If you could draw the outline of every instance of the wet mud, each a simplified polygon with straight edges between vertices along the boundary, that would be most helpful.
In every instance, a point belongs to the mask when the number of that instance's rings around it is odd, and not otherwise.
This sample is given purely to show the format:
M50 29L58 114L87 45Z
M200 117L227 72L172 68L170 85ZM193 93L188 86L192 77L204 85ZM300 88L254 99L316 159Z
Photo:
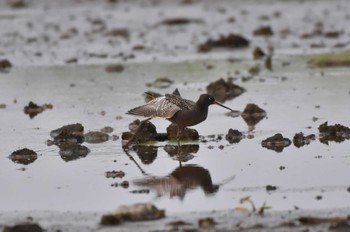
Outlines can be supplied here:
M9 0L1 3L0 20L0 91L3 95L0 104L0 113L3 160L0 164L1 188L0 230L7 231L133 231L141 228L150 231L199 230L236 231L348 231L349 184L344 176L349 175L349 159L348 150L350 134L347 101L350 93L347 69L349 65L348 22L349 7L346 1L279 1L271 0L259 2L203 1L106 1L102 2L36 1ZM235 111L227 113L219 107L211 107L206 120L198 125L185 129L178 139L177 128L165 119L136 119L125 113L132 108L142 104L142 93L146 102L168 93L190 99L198 99L199 94L208 93Z

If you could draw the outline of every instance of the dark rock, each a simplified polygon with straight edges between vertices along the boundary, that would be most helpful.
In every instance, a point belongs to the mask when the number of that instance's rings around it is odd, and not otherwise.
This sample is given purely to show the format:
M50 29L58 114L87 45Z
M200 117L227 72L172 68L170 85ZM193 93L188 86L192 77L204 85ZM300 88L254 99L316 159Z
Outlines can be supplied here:
M228 79L226 82L223 78L221 78L216 81L212 82L206 87L207 91L207 93L212 95L217 101L222 102L232 99L242 94L245 90L245 89L235 84L234 84L232 79Z
M220 36L220 38L216 40L212 40L210 39L207 41L203 43L198 46L198 51L201 52L207 52L213 49L214 48L241 48L248 47L249 45L249 41L245 38L242 36L235 34L230 34L226 36Z
M282 136L282 134L278 133L277 134L262 141L262 146L268 149L274 150L277 152L282 152L284 148L290 145L291 144L291 140Z
M22 164L26 165L31 163L35 161L37 158L37 153L32 150L25 148L23 149L17 150L12 153L9 157L13 162Z

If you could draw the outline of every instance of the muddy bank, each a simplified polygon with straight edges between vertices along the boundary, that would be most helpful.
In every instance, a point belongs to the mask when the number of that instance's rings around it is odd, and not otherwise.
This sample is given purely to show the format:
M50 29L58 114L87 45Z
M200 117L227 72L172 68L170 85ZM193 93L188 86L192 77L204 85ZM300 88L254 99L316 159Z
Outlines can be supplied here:
M18 212L0 212L2 216L0 219L0 229L3 230L5 225L9 228L19 224L30 224L37 229L40 228L45 231L54 231L58 230L70 232L71 231L129 231L138 230L142 227L144 231L155 231L192 230L197 231L205 228L213 230L228 231L240 231L244 230L255 231L284 231L288 232L297 231L347 231L349 228L348 208L323 212L325 211L306 211L302 210L296 211L292 214L286 211L274 212L265 212L263 216L250 212L245 212L234 210L230 210L211 212L188 212L179 214L167 213L165 218L151 221L131 222L126 222L112 226L101 226L99 223L103 213L101 212L84 212L86 213L71 212L34 211L24 213Z

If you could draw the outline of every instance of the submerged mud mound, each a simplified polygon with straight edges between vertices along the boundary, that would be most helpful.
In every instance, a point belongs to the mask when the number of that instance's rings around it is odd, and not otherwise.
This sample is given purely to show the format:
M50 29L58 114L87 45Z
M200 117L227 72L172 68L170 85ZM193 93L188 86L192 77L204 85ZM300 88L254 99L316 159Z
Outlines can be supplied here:
M245 89L233 83L233 79L229 78L226 82L223 78L221 78L211 83L205 88L207 89L207 93L213 96L217 101L222 102L232 99L240 95L244 92L245 92Z

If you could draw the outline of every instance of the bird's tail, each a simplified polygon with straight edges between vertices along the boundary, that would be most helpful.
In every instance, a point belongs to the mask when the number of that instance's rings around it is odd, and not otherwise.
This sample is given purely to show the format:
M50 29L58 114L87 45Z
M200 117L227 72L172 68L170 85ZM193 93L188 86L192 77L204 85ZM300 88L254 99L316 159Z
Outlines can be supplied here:
M155 117L155 115L154 108L147 105L143 105L132 109L127 112L127 114L138 116L149 117Z

